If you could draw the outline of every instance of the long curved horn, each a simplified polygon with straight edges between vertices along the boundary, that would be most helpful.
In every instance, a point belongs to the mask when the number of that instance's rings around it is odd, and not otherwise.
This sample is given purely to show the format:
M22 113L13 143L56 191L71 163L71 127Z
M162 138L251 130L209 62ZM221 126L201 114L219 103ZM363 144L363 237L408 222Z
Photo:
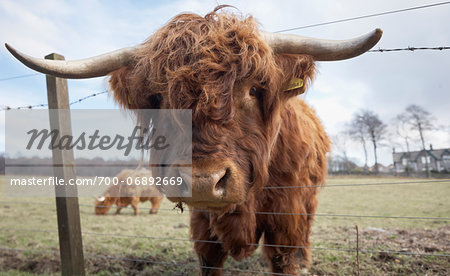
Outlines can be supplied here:
M86 59L72 61L56 60L49 60L32 57L18 51L6 43L5 46L11 54L28 67L39 72L57 77L73 79L91 78L103 76L125 65L131 61L138 47L130 47L121 49Z
M298 54L307 54L313 56L314 59L318 61L334 61L352 58L362 54L372 48L380 39L383 33L381 29L375 29L375 30L362 36L346 40L328 40L306 37L290 34L269 33L267 32L262 33L263 36L267 43L271 46L275 53Z

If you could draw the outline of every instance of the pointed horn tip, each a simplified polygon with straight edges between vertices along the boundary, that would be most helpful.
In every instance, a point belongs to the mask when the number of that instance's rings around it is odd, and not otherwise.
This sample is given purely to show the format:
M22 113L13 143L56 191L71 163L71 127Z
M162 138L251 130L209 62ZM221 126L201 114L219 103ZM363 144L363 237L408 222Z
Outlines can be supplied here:
M376 28L374 31L374 36L378 38L378 40L381 39L381 38L383 34L383 30L379 28Z
M371 41L370 46L370 48L374 47L380 40L383 34L383 33L382 29L378 28L377 28L371 32L369 36L369 41Z
M19 51L14 48L14 47L7 43L5 43L5 46L6 48L14 57L20 61L22 60L21 57L21 55L24 55Z
M14 48L10 45L7 43L4 44L8 51L12 54L14 53L12 52L16 52Z

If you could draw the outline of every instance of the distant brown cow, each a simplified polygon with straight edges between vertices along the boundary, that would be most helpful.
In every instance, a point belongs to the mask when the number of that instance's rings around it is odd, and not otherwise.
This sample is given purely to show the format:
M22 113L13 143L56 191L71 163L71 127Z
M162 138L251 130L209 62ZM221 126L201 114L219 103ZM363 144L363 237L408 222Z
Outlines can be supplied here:
M343 60L357 56L373 47L381 37L382 31L378 29L366 35L351 40L333 41L316 39L287 34L261 32L253 18L218 11L222 6L203 17L195 14L182 14L175 17L141 45L120 50L89 59L70 62L38 60L8 48L23 63L41 72L67 78L89 78L110 74L110 86L118 103L125 109L192 109L192 178L182 166L176 173L192 186L192 197L168 198L175 202L186 202L191 208L191 233L203 275L219 275L228 255L239 261L252 254L262 236L263 250L273 272L297 274L299 266L307 266L310 262L309 238L317 202L318 187L324 184L327 167L326 153L330 150L330 142L320 121L313 110L298 95L303 94L315 75L315 61ZM151 120L155 129L160 129L166 121L156 117ZM345 88L336 86L336 92L345 93ZM153 168L155 175L163 169ZM159 152L152 150L151 155Z
M153 186L131 185L127 185L127 180L132 179L152 176L149 170L141 168L142 169L132 170L127 169L122 171L116 176L118 180L119 185L112 185L104 192L102 196L96 198L95 203L95 213L98 215L103 215L108 212L112 205L117 205L116 214L119 214L121 209L131 204L131 205L134 210L134 215L138 215L139 211L138 206L139 202L151 201L152 207L149 212L151 214L156 214L164 197L160 196L154 196L150 197L149 195L159 195L159 191Z

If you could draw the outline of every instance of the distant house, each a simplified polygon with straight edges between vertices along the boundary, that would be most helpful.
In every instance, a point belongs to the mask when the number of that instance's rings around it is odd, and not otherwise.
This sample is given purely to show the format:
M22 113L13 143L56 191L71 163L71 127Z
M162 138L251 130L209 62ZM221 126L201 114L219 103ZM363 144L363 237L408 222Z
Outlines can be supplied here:
M383 164L378 164L378 173L389 173L394 172L393 168L392 167L393 165L384 166ZM370 172L375 173L377 170L374 164L373 166L368 169L369 171Z
M426 171L426 162L428 161L429 170L432 170L440 172L445 170L450 171L450 148L442 149L437 149L435 150L431 148L430 150L424 150L408 152L403 152L393 153L393 162L394 168L396 173L401 173L405 172L408 167L408 171L419 172Z

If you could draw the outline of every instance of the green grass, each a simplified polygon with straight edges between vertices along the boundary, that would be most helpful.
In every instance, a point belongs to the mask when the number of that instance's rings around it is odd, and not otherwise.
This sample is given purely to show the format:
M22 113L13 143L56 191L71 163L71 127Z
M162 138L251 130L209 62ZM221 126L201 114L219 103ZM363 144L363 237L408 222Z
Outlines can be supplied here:
M436 182L412 184L396 185L352 186L340 186L334 187L330 185L337 184L382 183L424 181L424 179L373 177L329 177L327 183L330 187L323 188L319 196L319 207L317 213L364 215L394 216L429 217L450 217L450 181L444 183ZM372 226L375 227L385 227L408 228L412 227L421 228L435 228L442 225L442 221L436 220L383 219L379 218L324 218L316 217L316 227L341 226L350 226L357 224L362 227Z
M121 215L114 215L114 208L105 216L94 216L93 198L80 198L80 212L83 235L83 241L86 264L89 274L96 275L108 275L113 272L120 275L132 274L140 272L159 275L181 274L196 275L196 259L191 241L164 239L166 238L189 239L189 213L173 210L174 204L164 199L160 212L156 215L148 215L149 202L141 204L141 215L134 216L131 208L123 209ZM450 182L444 183L335 187L330 186L322 189L319 198L318 214L341 214L364 215L432 217L450 217ZM397 231L441 231L442 227L449 227L449 221L375 218L357 218L317 216L311 238L314 248L354 248L356 236L354 226L358 225L361 235L361 248L377 250L400 250L398 240L407 235ZM0 175L0 247L50 251L59 251L55 204L54 198L32 198L6 197L4 193L4 177ZM382 254L361 254L360 266L362 274L371 275L408 274L416 272L433 272L439 275L444 275L450 270L449 265L450 258L440 257L415 257L399 255L389 256L387 261ZM311 272L317 274L332 273L339 274L355 274L355 253L324 250L313 251L314 262ZM19 264L31 259L39 263L57 261L57 257L47 253L31 252L20 252L13 255L10 250L8 254L0 256L0 271L9 275L28 275L26 270L48 274L56 272L52 266L35 269L8 267L2 258ZM347 184L414 181L419 179L360 177L329 177L327 184ZM228 259L225 267L235 269L265 270L259 248L254 256L241 262ZM99 259L91 255L105 255L119 257L148 259L157 262L168 262L182 265L145 265L117 260ZM391 232L385 235L382 240L366 231L369 227L383 228ZM450 244L448 237L441 242ZM164 238L160 239L146 238L142 236Z

